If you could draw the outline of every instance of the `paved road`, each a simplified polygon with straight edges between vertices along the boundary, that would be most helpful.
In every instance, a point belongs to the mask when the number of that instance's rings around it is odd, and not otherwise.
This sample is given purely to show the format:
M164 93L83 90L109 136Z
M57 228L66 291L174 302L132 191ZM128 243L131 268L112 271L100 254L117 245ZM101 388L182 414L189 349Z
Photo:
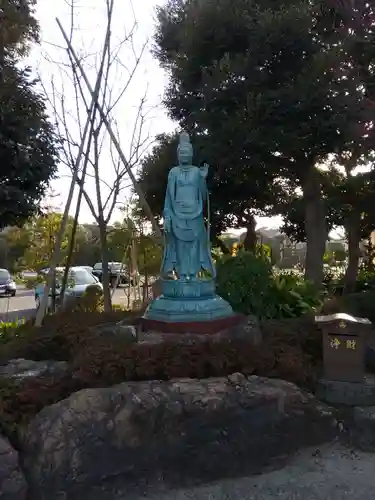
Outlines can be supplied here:
M27 319L31 317L35 314L35 303L33 290L29 290L24 287L19 285L17 288L17 295L14 297L4 297L0 296L0 320L6 321L12 321L23 318ZM127 304L127 299L125 295L125 290L122 288L118 288L115 292L113 299L113 304Z
M283 469L256 476L221 481L200 487L157 494L133 497L128 495L126 491L119 492L118 496L110 497L117 500L125 499L130 500L191 500L343 500L370 500L374 493L374 471L375 455L347 449L337 445L326 445L317 450L316 448L306 450L297 455L294 460Z

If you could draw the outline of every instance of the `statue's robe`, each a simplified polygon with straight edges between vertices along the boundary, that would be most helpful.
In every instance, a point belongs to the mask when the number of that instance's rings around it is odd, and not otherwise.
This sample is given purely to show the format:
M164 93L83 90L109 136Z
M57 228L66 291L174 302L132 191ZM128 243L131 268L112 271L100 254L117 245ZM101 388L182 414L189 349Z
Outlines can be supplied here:
M171 220L171 229L165 233L166 238L161 272L163 276L175 270L180 277L194 277L203 269L215 276L215 272L203 217L203 207L207 197L206 183L199 168L195 166L173 167L169 173L163 215Z

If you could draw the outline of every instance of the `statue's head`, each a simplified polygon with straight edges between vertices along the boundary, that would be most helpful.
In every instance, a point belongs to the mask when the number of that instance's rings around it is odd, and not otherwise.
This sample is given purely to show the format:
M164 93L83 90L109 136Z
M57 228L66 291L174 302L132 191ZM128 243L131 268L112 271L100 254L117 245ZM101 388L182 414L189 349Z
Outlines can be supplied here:
M189 136L186 132L182 132L180 135L178 148L177 149L178 158L180 165L191 165L193 156L193 149L190 140Z

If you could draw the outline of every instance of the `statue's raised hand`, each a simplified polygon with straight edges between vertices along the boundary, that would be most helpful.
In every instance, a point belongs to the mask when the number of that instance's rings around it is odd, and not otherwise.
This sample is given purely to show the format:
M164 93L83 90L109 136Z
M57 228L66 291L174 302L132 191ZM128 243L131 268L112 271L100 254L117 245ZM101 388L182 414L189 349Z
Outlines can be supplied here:
M203 177L206 178L208 174L209 166L206 162L200 167L200 172Z

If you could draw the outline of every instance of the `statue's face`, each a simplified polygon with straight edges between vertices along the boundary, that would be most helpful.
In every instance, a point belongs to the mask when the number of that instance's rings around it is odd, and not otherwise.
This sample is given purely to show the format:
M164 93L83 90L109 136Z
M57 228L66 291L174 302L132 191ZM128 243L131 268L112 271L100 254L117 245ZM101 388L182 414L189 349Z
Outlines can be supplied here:
M181 165L191 165L192 159L192 157L191 152L186 149L182 149L179 151L178 158Z

